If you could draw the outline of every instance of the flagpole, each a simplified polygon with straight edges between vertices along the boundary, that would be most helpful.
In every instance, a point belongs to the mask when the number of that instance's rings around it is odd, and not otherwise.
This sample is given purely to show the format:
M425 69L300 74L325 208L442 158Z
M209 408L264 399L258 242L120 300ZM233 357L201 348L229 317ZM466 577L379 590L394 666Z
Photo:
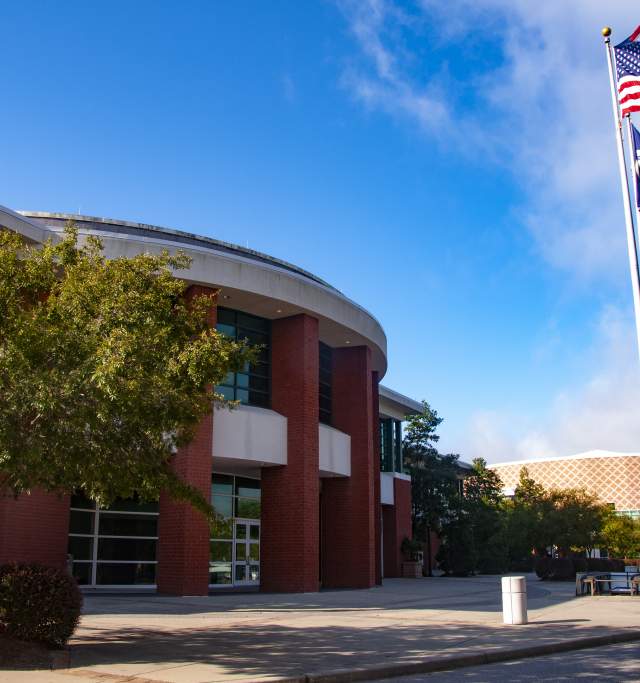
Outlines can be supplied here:
M635 317L638 352L640 357L640 279L632 209L626 167L626 162L624 149L622 125L619 114L615 72L614 67L614 56L610 41L611 29L606 26L602 31L606 50L609 70L613 114L616 137L618 162L623 200L625 217L629 265L631 278Z

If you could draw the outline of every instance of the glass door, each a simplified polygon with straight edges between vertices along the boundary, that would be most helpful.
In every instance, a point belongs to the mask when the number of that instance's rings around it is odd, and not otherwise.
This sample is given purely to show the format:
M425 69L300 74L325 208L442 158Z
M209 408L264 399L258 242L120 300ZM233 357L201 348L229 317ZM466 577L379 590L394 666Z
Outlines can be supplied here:
M260 573L259 559L260 543L260 521L237 519L234 522L234 563L233 576L235 585L258 585Z

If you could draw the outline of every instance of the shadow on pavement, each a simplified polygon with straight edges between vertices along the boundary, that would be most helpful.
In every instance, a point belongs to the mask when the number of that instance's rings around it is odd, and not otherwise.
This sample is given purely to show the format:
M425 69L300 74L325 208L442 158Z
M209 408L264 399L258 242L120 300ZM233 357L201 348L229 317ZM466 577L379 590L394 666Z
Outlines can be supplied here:
M249 678L263 676L290 676L339 669L402 663L444 654L483 652L496 648L518 647L603 634L608 629L573 625L569 621L557 626L536 626L535 631L514 627L495 627L479 624L433 624L427 629L421 626L347 627L296 627L246 624L213 628L194 628L172 631L149 628L105 629L85 627L72 646L71 665L78 668L101 665L111 672L153 676L153 671L163 671L197 663L217 667L215 676L235 675Z

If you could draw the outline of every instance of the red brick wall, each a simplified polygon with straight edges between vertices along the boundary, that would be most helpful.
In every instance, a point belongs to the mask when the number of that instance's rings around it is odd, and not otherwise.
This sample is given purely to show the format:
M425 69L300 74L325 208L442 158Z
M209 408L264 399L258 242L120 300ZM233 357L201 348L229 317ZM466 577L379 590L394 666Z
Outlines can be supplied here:
M379 413L379 373L375 370L372 374L372 395L373 445L374 473L375 538L375 560L376 584L382 585L382 512L380 500L381 495L380 488L380 436Z
M165 493L160 499L157 580L158 592L171 595L204 595L208 594L209 574L209 526L204 516L189 504L172 501ZM185 481L195 486L209 499L211 488L213 423L213 415L209 414L203 419L192 442L177 452L172 464L177 474ZM206 293L213 297L208 323L213 327L216 321L215 290L205 287L193 286L188 289L188 297Z
M383 537L384 547L383 551L384 561L384 576L388 578L401 576L401 563L403 559L400 549L400 545L405 537L412 538L411 507L411 482L403 479L394 478L394 506L383 505Z
M371 351L366 347L334 349L333 393L333 426L351 437L351 477L323 480L323 531L324 535L323 584L329 587L367 588L376 583L376 534L375 477L379 477L379 465L374 460L374 443Z
M69 522L69 497L36 490L29 495L24 494L15 499L8 491L0 495L0 564L8 562L35 562L64 569L66 564Z
M317 591L319 587L319 457L318 394L319 350L318 321L306 314L273 321L271 345L272 389L272 408L287 417L287 466L262 468L261 559L261 589L266 591L287 592L302 592Z

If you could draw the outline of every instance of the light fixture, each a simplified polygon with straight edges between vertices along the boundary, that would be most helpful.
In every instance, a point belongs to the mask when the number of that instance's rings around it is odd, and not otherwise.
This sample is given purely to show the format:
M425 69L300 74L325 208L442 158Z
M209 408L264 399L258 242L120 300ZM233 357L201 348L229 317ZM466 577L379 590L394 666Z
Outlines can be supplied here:
M276 309L276 313L282 313L282 309Z
M349 345L351 342L350 340L345 340L345 344Z
M231 298L230 295L223 295L223 299L225 300L229 300Z

